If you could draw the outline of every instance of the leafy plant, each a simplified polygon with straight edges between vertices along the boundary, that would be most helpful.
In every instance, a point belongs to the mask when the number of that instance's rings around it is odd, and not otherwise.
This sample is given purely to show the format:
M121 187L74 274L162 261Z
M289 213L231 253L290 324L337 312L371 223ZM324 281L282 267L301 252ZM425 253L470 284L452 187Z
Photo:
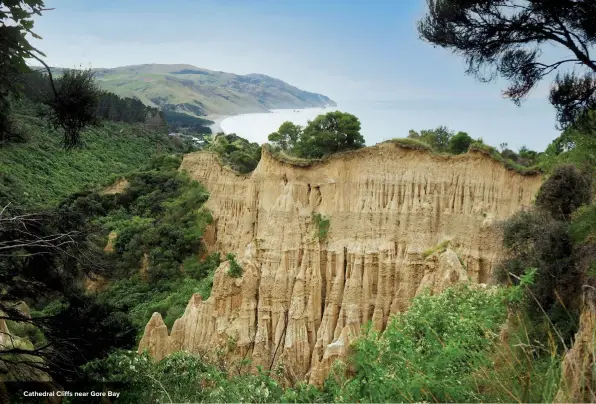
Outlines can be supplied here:
M489 362L489 351L506 316L506 309L502 293L489 293L462 286L448 289L439 295L432 296L424 294L414 298L408 311L397 315L381 335L369 327L365 329L364 335L353 344L348 363L354 375L344 385L338 394L343 402L420 402L424 401L455 402L479 401L479 397L475 391L472 374L476 368Z
M317 237L318 237L320 241L324 241L326 239L330 225L330 220L319 213L313 213L314 223L315 223L315 227L317 230Z
M226 257L229 262L230 267L228 271L228 275L234 278L238 278L242 277L243 273L243 270L241 266L236 262L235 257L233 253L228 253Z

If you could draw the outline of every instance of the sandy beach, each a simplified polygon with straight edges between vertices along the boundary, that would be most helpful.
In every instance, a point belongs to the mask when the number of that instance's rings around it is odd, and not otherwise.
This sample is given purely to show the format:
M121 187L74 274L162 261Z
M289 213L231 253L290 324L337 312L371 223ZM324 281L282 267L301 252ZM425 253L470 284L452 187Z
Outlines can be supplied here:
M245 138L251 142L264 143L268 141L268 135L278 130L281 124L287 121L293 122L295 124L305 126L309 120L313 120L316 116L338 109L335 107L328 107L326 108L286 109L274 109L267 113L247 113L239 115L224 117L219 117L217 121L213 118L208 118L217 123L211 126L212 130L216 133L215 129L228 133L235 133L240 136Z
M232 117L232 115L211 115L204 118L214 122L215 123L209 126L213 134L223 132L223 130L221 126L221 122L226 119Z

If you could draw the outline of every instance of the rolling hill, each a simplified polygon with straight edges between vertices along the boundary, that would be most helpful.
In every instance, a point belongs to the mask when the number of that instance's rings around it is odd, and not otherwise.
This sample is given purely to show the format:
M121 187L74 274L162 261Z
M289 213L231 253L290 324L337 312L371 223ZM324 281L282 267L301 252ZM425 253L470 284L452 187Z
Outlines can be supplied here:
M257 74L240 75L204 69L189 65L144 64L105 69L105 68L94 69L96 79L104 89L125 97L135 97L147 105L173 111L189 113L196 116L230 115L254 112L262 112L270 109L336 106L335 102L323 95L301 90L282 81L265 75Z

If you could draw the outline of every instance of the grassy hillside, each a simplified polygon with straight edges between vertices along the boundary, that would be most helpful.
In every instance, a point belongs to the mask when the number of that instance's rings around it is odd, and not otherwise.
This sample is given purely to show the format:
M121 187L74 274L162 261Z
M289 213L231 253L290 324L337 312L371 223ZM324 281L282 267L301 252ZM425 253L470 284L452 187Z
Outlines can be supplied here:
M40 119L28 116L19 115L17 119L22 133L27 137L27 142L10 144L0 149L0 202L3 206L7 203L23 207L37 209L53 206L65 197L82 189L106 183L111 175L122 174L136 169L147 162L158 153L174 152L178 148L166 134L153 131L139 124L134 125L107 121L100 126L86 130L83 135L85 147L69 151L63 150L61 144L62 135L46 126Z
M190 113L198 116L213 115L223 115L265 111L269 109L315 107L336 104L326 96L301 90L277 79L258 74L239 75L202 69L189 65L160 65L152 64L120 67L111 69L95 69L95 77L105 90L127 97L135 97L143 101L146 105Z

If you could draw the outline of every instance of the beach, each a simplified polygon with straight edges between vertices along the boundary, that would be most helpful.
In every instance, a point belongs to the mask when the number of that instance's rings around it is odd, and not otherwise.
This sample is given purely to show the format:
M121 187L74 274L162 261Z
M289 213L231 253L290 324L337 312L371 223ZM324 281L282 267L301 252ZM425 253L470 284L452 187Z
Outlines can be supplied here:
M213 124L209 126L213 134L223 132L221 125L221 122L226 119L232 117L229 115L211 115L204 118L214 122Z
M287 109L276 109L272 110L268 113L250 113L228 117L220 117L217 121L213 118L208 118L217 123L211 126L213 133L217 133L214 128L227 134L234 133L252 142L256 142L260 144L267 142L268 135L278 130L281 124L287 121L293 122L295 124L304 126L318 115L337 110L337 107L327 107L325 108Z

